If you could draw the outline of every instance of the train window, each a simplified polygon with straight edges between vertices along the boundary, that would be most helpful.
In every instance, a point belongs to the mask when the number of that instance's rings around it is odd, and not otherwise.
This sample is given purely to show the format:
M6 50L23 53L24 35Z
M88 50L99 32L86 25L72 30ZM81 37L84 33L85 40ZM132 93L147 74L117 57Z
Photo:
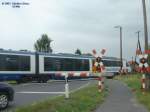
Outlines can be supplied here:
M55 66L54 68L55 63L55 59L53 58L45 57L44 60L44 71L55 71Z
M45 57L44 60L44 71L62 71L62 61L64 61L60 58L57 58Z
M106 60L102 60L102 61L104 65L104 66L109 67L118 67L122 64L121 63L120 61L116 61Z
M89 60L85 60L84 64L85 62L85 70L87 71L91 70L90 69L89 65L90 67Z
M129 67L129 63L126 62L126 66Z
M30 71L30 57L29 56L25 56L11 55L0 55L0 71Z
M89 60L82 60L82 65L83 71L89 71Z
M82 67L81 69L82 65L81 67L81 61L78 59L76 59L75 64L75 71L82 71Z
M5 56L0 54L0 71L4 71L5 69L5 61L4 63Z
M75 63L74 59L69 59L65 58L67 59L62 59L64 60L62 66L63 64L63 68L62 71L74 71L74 61Z
M120 61L112 61L112 66L117 67L119 67L121 65Z
M61 71L62 69L62 61L64 60L55 58L54 63L54 69L57 71Z
M105 67L106 66L107 67L108 66L109 68L110 64L111 66L110 61L106 60L102 60L102 61Z
M116 66L120 66L120 62L118 61L116 61Z
M120 68L121 64L121 61L118 61L118 65Z
M30 56L19 56L19 70L22 71L30 71L30 67L31 69L30 64Z
M6 71L18 71L19 63L18 56L14 55L6 55L5 60L5 67Z
M44 60L44 71L88 71L89 69L89 61L87 60L76 59L64 58L57 58L45 57Z
M116 67L117 65L117 61L111 61L111 65L112 67Z

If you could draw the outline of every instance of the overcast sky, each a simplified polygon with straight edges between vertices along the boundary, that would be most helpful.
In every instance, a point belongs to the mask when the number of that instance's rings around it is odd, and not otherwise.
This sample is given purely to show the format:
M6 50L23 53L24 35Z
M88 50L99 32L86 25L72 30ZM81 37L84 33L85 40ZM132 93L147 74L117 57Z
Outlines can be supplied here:
M82 53L92 52L92 49L96 49L99 51L104 47L107 51L106 56L114 56L119 57L119 40L119 29L115 29L114 26L119 25L123 26L123 57L129 59L135 55L135 51L137 42L137 34L134 33L138 30L142 30L140 41L141 39L142 46L144 46L143 25L142 0L23 0L31 4L28 6L24 6L20 8L13 8L9 6L2 6L0 3L0 48L18 50L22 49L26 49L34 51L33 45L38 38L44 33L48 34L49 37L53 40L52 44L52 48L55 53L61 52L70 53L74 53L77 48L81 49ZM148 20L150 20L150 0L146 0L147 8ZM150 37L150 21L148 21L149 29L148 29ZM17 0L0 0L0 2L5 1L15 1ZM23 1L19 0L18 1Z

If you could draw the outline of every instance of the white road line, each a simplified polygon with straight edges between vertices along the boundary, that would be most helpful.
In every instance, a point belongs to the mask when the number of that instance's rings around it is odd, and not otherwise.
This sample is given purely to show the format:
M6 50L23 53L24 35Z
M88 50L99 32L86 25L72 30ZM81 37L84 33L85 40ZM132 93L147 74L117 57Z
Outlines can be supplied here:
M27 91L19 91L21 92L17 92L15 93L26 94L65 94L65 90L64 92L41 92ZM70 93L76 92L77 91L83 88L88 86L90 83L89 81L88 83L82 86L81 86L78 88L74 90L70 91Z
M23 91L19 92L15 92L17 93L28 94L65 94L65 92L39 92L27 91Z
M21 86L26 86L31 85L31 83L27 83L25 84L21 84Z
M14 85L14 87L17 87L28 86L32 85L32 83L26 83L24 84Z
M76 89L71 91L70 93L73 93L83 88L87 87L90 83L90 82L86 83L85 85L81 86L80 87Z

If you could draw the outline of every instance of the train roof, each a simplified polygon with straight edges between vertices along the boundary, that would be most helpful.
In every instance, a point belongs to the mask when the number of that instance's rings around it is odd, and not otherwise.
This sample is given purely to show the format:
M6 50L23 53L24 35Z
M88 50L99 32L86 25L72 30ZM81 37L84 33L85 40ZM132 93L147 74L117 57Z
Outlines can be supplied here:
M68 53L59 53L55 54L51 53L44 53L38 52L38 54L43 55L51 56L55 56L62 57L60 56L67 57L71 57L84 58L95 58L92 56L82 54L84 55L81 55Z
M35 52L32 52L27 50L23 50L17 51L9 49L9 50L0 49L0 53L7 53L20 54L35 54Z
M9 54L7 53L14 54L24 54L35 55L36 53L40 55L54 56L58 56L71 57L76 57L89 58L95 58L93 56L85 55L80 55L68 53L55 53L57 54L53 53L49 53L39 52L33 52L25 50L16 51L14 50L6 50L0 49L0 53L5 53Z
M21 54L26 54L35 55L36 53L40 55L55 56L62 57L60 56L67 57L82 58L89 58L94 59L95 57L89 54L82 54L82 55L67 53L55 53L57 54L51 53L37 52L33 52L26 50L15 51L13 50L6 50L0 49L0 53L6 53ZM120 58L112 57L103 56L104 61L105 59L108 60L120 60Z
M38 54L43 55L51 56L55 56L62 57L60 56L64 57L68 57L79 58L86 58L95 59L95 57L91 55L87 54L78 55L78 54L64 53L59 53L55 54L49 53L44 53L38 52ZM115 60L120 61L120 58L114 57L103 56L102 59L105 60ZM123 60L125 60L124 58Z

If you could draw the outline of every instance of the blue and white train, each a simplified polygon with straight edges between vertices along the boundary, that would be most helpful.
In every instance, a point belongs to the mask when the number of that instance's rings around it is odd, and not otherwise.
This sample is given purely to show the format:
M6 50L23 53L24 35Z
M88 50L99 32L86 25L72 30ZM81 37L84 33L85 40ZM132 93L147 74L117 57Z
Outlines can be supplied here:
M95 77L92 70L94 57L92 56L83 55L63 54L40 53L38 52L18 51L2 50L1 50L0 51L0 81L12 80L16 80L18 83L23 82L31 81L46 82L50 79L58 79L63 78L64 80L64 75L68 73L69 78L78 78L91 77ZM106 69L105 72L114 74L119 72L119 61L117 58L113 58L105 57L102 59ZM123 67L126 69L129 69L127 68L126 63ZM115 66L116 61L118 64L116 65Z
M122 61L122 70L120 70L121 68L121 62L119 58L111 57L106 57L104 58L103 59L103 64L105 65L104 76L109 77L113 77L121 72L122 74L126 74L131 72L131 69L128 63L124 58Z

